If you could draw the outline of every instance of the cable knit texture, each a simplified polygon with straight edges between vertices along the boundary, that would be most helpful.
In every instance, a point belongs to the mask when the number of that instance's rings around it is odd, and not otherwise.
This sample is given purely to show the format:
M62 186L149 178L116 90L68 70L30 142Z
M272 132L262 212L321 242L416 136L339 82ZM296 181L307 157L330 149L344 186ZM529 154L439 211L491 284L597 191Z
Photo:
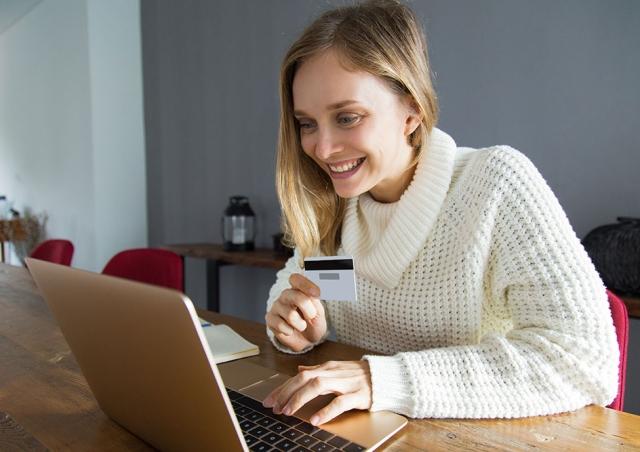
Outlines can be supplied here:
M373 403L371 411L386 409L414 417L479 418L507 418L558 413L591 404L608 405L616 395L619 353L605 289L558 202L539 172L524 155L506 145L483 149L457 148L452 138L438 129L432 131L410 185L397 203L381 204L367 194L349 200L343 225L341 253L354 255L358 289L358 302L323 300L329 322L340 342L360 346L379 354L364 356L371 368ZM297 252L279 273L269 295L268 309L286 287L291 273L300 271ZM290 352L268 332L277 348Z

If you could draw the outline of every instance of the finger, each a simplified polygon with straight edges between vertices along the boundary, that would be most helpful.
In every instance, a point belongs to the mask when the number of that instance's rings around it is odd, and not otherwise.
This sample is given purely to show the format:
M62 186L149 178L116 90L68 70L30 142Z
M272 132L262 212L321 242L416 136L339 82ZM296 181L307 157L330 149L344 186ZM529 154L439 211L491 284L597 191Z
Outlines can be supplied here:
M291 309L285 318L286 321L297 330L301 332L307 328L307 322L303 320L298 310L296 309Z
M307 322L302 317L295 303L296 294L283 294L281 297L281 302L274 304L270 312L279 316L289 323L294 328L300 331L304 331L307 327Z
M295 273L290 276L289 281L292 287L312 297L320 297L320 288L315 284L307 278L300 274Z
M361 400L362 396L359 392L341 395L335 398L326 406L314 414L310 419L310 423L316 426L327 422L333 419L339 415L349 410L357 408L361 405Z
M318 368L300 371L295 377L290 379L282 386L273 403L274 413L279 414L288 404L290 413L294 412L310 400L319 395L327 394L336 392L339 393L351 392L359 389L358 382L362 374L361 369L337 369L331 370L321 369L319 365ZM291 405L291 398L301 396L302 402L296 401ZM322 386L326 383L331 383L330 387ZM332 382L332 380L342 380L339 382ZM302 396L298 393L302 390Z
M311 299L304 293L294 289L288 289L282 292L281 298L283 301L277 309L281 309L292 308L299 309L306 320L309 321L316 318L319 312Z
M321 322L326 321L324 314L324 307L320 301L320 300L315 298L311 298L310 300L317 314L314 318L307 320L312 326L318 326Z
M286 384L286 382L277 387L270 393L267 396L263 401L263 406L269 408L273 407L275 400L277 400L279 394L281 390Z
M292 335L275 334L275 337L281 344L295 352L300 352L311 345L311 342L307 339L298 331L294 330Z
M295 376L289 379L281 388L273 405L274 412L277 414L281 413L283 408L294 394L304 386L313 378L315 378L315 374L312 374L313 371L302 371Z
M287 308L279 308L275 310L274 314L277 314L290 326L301 332L305 330L308 326L307 321L303 320L298 310L294 308L289 307Z
M274 334L281 334L287 336L293 335L294 330L287 322L278 315L271 312L266 315L267 325Z
M332 370L336 369L345 370L357 370L362 371L362 366L360 361L327 361L319 365L311 366L308 367L321 369L326 370ZM301 367L307 367L305 366L298 366Z
M320 376L313 378L305 385L293 394L290 398L287 404L283 407L282 412L287 415L292 415L307 403L320 395L332 394L343 394L357 391L359 388L357 384L358 378L353 376L341 377L335 376L332 372L331 376Z
M306 297L298 291L297 294L283 294L282 302L275 304L274 305L271 312L278 315L284 319L293 327L300 331L304 331L313 320L310 320L309 314L312 315L317 316L317 312L309 299L299 297ZM306 312L299 308L300 304Z

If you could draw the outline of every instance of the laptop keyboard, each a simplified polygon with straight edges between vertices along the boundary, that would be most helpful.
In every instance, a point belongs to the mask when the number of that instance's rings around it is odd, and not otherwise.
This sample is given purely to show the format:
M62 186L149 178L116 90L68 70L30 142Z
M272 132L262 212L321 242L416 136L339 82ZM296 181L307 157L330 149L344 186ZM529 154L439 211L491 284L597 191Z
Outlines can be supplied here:
M292 451L296 452L307 451L321 452L330 451L336 451L357 452L365 450L365 448L295 417L274 414L271 409L263 407L262 403L227 388L227 391L248 447L252 451L260 452L273 451Z

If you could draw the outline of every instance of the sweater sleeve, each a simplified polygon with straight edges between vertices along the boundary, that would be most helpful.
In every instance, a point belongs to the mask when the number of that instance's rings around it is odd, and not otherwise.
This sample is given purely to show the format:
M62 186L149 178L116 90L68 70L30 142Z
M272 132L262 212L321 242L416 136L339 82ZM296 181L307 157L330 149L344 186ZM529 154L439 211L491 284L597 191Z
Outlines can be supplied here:
M273 304L284 290L291 288L289 281L290 276L295 273L303 273L303 269L299 266L300 256L298 249L296 248L292 257L288 259L285 265L276 275L276 281L269 291L269 296L267 302L266 312L269 312ZM327 333L318 341L298 352L296 352L280 343L271 330L267 326L266 331L271 341L277 349L283 352L291 354L302 354L307 352L317 345L325 341L328 336L329 328L327 328ZM325 306L325 313L327 312ZM324 307L324 302L322 302Z
M558 413L577 409L589 404L607 405L614 399L617 389L619 351L604 286L557 200L538 171L527 158L515 150L502 147L493 152L488 158L487 184L494 184L494 207L490 249L485 269L484 292L489 307L510 317L513 327L504 334L488 333L477 344L436 348L420 351L399 353L393 356L363 356L370 364L373 392L372 411L387 409L413 417L462 418L509 418Z

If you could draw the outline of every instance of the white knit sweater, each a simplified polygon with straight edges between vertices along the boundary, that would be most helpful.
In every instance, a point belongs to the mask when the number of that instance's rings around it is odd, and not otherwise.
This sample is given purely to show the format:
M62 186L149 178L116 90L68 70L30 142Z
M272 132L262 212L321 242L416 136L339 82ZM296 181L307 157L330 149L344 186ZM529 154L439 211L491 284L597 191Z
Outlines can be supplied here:
M342 246L338 253L354 255L357 279L358 302L324 300L329 324L340 342L363 347L384 355L364 355L370 364L373 400L372 411L386 409L414 417L486 418L543 415L577 409L591 403L606 405L616 396L619 352L605 289L553 193L530 161L519 152L504 145L485 149L458 148L451 137L435 128L430 136L412 182L397 203L380 204L367 194L349 200L342 231ZM301 272L297 252L277 275L277 280L270 292L267 310L283 290L289 287L288 278L292 272ZM292 352L279 343L268 330L274 344L282 351Z

